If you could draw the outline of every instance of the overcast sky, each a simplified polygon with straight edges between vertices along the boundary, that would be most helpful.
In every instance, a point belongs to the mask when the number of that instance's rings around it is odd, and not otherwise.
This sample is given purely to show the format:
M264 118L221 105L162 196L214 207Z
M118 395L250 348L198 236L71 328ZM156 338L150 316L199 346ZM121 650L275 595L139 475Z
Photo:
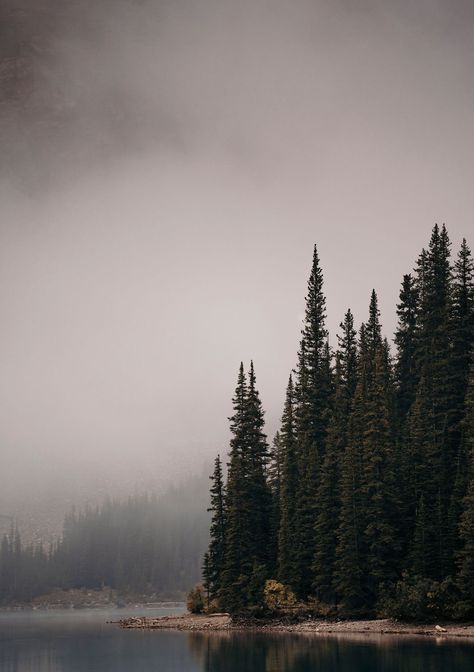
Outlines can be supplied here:
M29 113L14 129L15 114L4 113L4 133L13 139L10 168L0 185L0 430L1 454L0 483L5 497L18 493L18 483L30 487L77 475L108 474L112 486L165 480L196 469L227 448L230 404L239 362L253 359L271 436L277 428L287 377L295 362L313 243L317 243L324 272L332 343L345 310L351 306L358 322L365 319L372 286L379 294L385 333L391 338L395 325L395 306L402 274L410 271L435 222L447 224L456 252L462 237L472 238L474 215L474 4L466 1L225 0L88 3L87 21L68 25L48 38L48 59L40 67L42 86L25 103Z

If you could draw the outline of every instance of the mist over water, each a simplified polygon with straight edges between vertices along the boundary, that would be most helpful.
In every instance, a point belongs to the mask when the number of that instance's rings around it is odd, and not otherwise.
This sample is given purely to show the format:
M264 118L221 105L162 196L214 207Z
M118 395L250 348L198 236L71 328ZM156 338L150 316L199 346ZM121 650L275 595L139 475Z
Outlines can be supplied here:
M365 319L372 286L379 292L385 334L393 334L399 281L414 265L413 251L426 244L432 223L446 221L455 248L472 227L473 86L473 3L429 0L417 3L273 1L205 2L5 0L1 9L0 135L2 151L0 171L0 451L1 511L14 512L27 497L37 503L55 492L62 502L155 487L202 469L218 451L226 452L231 398L238 365L253 358L271 437L278 426L287 375L294 365L313 243L317 243L324 271L332 344L348 300L358 322Z

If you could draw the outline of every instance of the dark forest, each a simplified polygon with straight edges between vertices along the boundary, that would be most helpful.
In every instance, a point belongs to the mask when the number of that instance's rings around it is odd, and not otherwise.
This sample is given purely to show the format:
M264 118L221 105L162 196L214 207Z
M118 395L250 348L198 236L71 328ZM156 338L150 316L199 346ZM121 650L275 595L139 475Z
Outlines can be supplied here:
M322 269L315 246L306 300L306 310L295 370L290 374L280 429L270 448L264 430L264 413L257 388L253 362L247 375L241 364L230 419L231 438L226 480L220 457L216 458L211 495L213 513L210 548L204 559L204 586L212 608L226 609L233 614L262 608L268 580L278 580L282 593L324 615L387 615L409 619L437 617L468 618L474 617L474 367L472 356L474 317L473 259L465 239L453 261L447 227L435 225L427 248L421 251L413 272L403 276L399 297L394 354L383 334L376 291L371 294L367 321L356 328L350 308L342 318L335 351L329 345Z

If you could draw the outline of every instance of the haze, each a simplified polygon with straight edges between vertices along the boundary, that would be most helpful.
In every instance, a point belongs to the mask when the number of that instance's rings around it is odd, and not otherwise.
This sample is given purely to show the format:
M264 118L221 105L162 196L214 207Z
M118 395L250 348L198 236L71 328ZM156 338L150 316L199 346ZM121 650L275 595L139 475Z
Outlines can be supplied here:
M249 0L75 2L7 0L3 9L5 34L22 36L4 46L0 127L3 150L1 173L0 388L1 501L13 510L21 498L53 489L73 498L86 493L125 492L177 480L209 463L217 451L226 452L231 401L238 365L253 358L271 437L278 426L287 376L295 363L313 243L317 243L324 271L332 343L342 315L350 305L358 322L365 319L371 287L379 292L385 333L390 337L395 327L395 306L402 274L410 271L435 222L447 222L455 253L463 235L472 237L473 201L474 5L470 2L427 1L412 2Z

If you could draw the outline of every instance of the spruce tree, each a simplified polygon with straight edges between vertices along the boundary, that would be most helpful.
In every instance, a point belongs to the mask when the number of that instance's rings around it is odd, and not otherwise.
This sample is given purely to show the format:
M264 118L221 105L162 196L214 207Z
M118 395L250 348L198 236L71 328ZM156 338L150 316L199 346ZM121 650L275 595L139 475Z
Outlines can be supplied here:
M397 306L398 324L395 336L395 344L397 348L397 354L395 370L396 388L396 398L397 420L401 432L406 418L415 398L417 381L417 344L418 290L413 277L408 274L404 276Z
M314 523L317 516L317 490L319 486L319 471L325 452L331 395L330 354L327 341L325 298L323 292L323 277L316 246L313 253L313 262L309 280L304 322L298 360L296 398L297 402L298 472L298 487L296 495L295 536L296 554L295 578L292 587L299 597L304 598L310 594L313 581L310 569L314 560L315 546Z
M262 577L267 577L271 560L271 494L267 479L267 470L269 454L264 428L263 411L256 383L253 363L250 368L248 381L241 363L233 403L234 415L230 418L232 438L230 444L230 457L226 493L226 525L224 569L221 576L220 601L231 613L238 613L252 604L252 600L263 590Z
M462 616L472 618L474 614L474 348L471 348L471 363L469 371L468 386L465 402L465 414L463 425L466 446L469 451L469 463L467 491L463 501L463 510L460 522L459 533L462 544L462 548L458 553L457 559L459 570L457 581L461 592L462 599L459 609Z
M357 381L357 333L354 328L354 319L351 311L349 308L344 316L344 320L340 323L341 335L338 334L338 349L340 364L340 370L341 382L345 389L345 393L349 400L352 400L355 392Z
M215 459L213 475L209 478L213 481L210 489L211 499L211 504L209 510L212 514L210 530L210 540L209 549L206 555L204 564L207 576L204 577L209 585L209 592L211 599L217 598L220 592L222 575L224 569L225 553L226 528L225 491L221 459L219 455Z
M465 410L465 399L467 389L471 347L474 341L474 265L471 252L464 238L457 259L454 265L452 301L451 334L452 341L450 405L448 411L448 422L450 430L450 442L452 446L452 452L456 457L456 468L455 483L456 493L452 492L452 516L456 508L456 503L463 495L467 484L465 476L467 471L468 455L463 434L463 421Z
M367 602L374 604L384 595L384 591L393 583L397 575L397 564L399 552L399 543L396 527L398 517L396 494L396 464L394 444L392 383L388 347L386 343L376 352L374 366L374 376L368 391L365 418L365 427L363 435L364 456L363 493L365 504L365 544L367 551Z
M369 361L373 366L378 349L382 346L382 334L380 320L380 311L378 305L378 298L374 288L371 294L369 309L369 318L365 327L366 341L369 357Z
M249 458L247 428L247 413L248 387L243 365L241 362L233 402L234 415L230 418L230 426L232 437L230 443L230 457L228 465L228 476L226 486L226 512L227 516L225 561L221 578L219 599L223 606L234 614L243 609L247 602L247 592L253 566L252 550L254 545L252 522L252 508L248 493Z
M256 379L253 362L251 362L250 370L248 376L248 392L246 404L246 436L248 456L248 468L247 485L249 502L252 512L253 541L252 556L257 565L262 565L269 570L273 560L271 556L271 516L272 504L270 487L267 481L267 471L270 459L270 455L266 436L264 432L264 413L258 390L256 386Z
M283 449L280 432L277 430L272 443L272 448L270 452L270 459L268 471L268 483L271 495L270 539L270 548L269 555L271 559L269 566L269 575L274 576L278 576L278 545L281 511L281 494L283 463L284 458L283 453Z
M296 550L295 533L296 496L298 479L297 462L297 442L295 420L295 401L293 379L290 374L286 392L286 397L279 435L279 442L281 450L281 475L280 498L280 522L278 536L278 578L282 583L292 586L296 584L296 575L297 561L295 556Z
M365 581L366 563L366 553L364 532L366 525L364 491L364 454L363 437L365 428L368 384L368 353L366 328L363 323L360 328L357 359L357 383L347 430L347 444L342 458L340 491L341 495L339 524L337 530L337 539L335 573L335 587L345 612L352 613L363 611L366 592Z
M452 532L449 527L449 511L456 473L456 458L458 450L451 440L452 423L449 411L452 404L452 357L451 322L452 289L450 259L450 245L446 228L434 225L428 250L420 256L417 272L417 288L419 296L417 359L419 368L416 395L410 412L406 439L413 462L412 476L414 480L413 495L415 518L412 542L412 555L419 558L415 564L419 568L425 565L428 578L440 579L446 574L452 564ZM419 538L423 539L423 552L418 545ZM424 527L422 538L419 532L420 524Z
M342 456L347 442L346 429L349 406L349 395L343 376L343 368L339 352L336 356L335 375L335 390L332 416L329 426L326 450L321 467L317 497L318 504L315 529L316 546L313 567L314 578L313 583L314 592L319 599L325 602L337 602L337 593L335 587L335 567L336 561L337 527L334 522L339 520L340 508L340 476Z

